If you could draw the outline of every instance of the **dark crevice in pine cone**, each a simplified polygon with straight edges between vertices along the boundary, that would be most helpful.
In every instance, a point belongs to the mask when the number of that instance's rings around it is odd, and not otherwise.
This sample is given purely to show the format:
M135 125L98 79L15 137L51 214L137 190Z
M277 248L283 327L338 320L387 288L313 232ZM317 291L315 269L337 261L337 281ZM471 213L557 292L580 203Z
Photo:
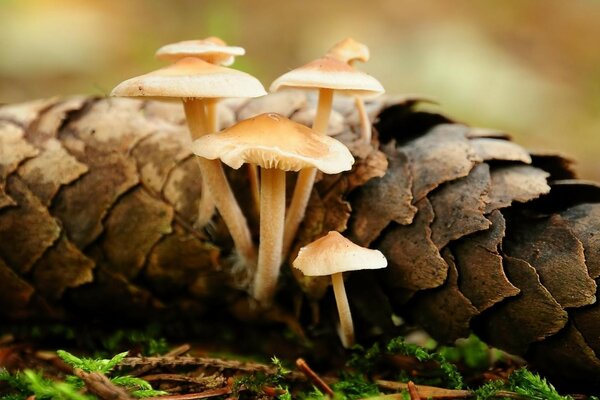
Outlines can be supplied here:
M600 310L596 297L600 268L600 185L576 179L570 160L558 155L527 153L504 133L455 123L444 115L418 109L419 99L374 101L368 104L381 145L373 143L378 149L357 143L357 119L351 102L337 102L330 130L350 147L358 162L350 173L319 178L290 259L299 248L330 230L337 230L361 244L380 248L390 261L387 270L349 274L348 288L361 339L372 340L372 332L393 332L392 312L423 325L434 338L446 343L474 332L493 345L523 356L549 376L575 385L594 386L600 371ZM329 327L329 341L336 341L329 313L333 308L327 279L305 279L284 265L276 312L250 315L244 271L236 264L231 242L222 221L216 216L209 226L198 228L195 221L201 188L180 105L117 99L74 98L44 100L0 107L0 311L5 321L117 319L117 315L128 323L183 315L203 321L235 318L309 324L319 317L315 306L320 306L320 324ZM221 124L225 126L258 113L272 110L306 122L314 103L302 94L275 94L255 101L227 101L221 109ZM243 170L226 171L256 235L257 220Z

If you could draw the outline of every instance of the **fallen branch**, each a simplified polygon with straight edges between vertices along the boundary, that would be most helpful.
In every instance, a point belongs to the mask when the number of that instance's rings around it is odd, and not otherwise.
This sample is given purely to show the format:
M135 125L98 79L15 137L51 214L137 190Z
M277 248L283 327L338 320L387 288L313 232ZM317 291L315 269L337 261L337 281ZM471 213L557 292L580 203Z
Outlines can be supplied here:
M269 365L253 362L246 362L208 357L184 357L178 356L174 357L168 356L156 357L128 357L123 359L116 368L148 366L152 368L167 367L195 367L214 368L222 370L231 370L255 373L260 372L266 374L273 374L277 373L277 368ZM285 378L295 381L306 381L307 379L303 373L297 372L290 372Z
M186 353L190 350L191 346L188 344L184 344L171 350L163 356L170 357L175 357L180 356ZM153 369L153 366L149 365L145 365L131 372L130 375L135 376L139 376Z
M101 399L112 400L135 400L125 390L115 385L104 375L98 372L93 372L89 373L77 368L73 370L74 375L75 375L83 380L88 390L92 393L96 395Z

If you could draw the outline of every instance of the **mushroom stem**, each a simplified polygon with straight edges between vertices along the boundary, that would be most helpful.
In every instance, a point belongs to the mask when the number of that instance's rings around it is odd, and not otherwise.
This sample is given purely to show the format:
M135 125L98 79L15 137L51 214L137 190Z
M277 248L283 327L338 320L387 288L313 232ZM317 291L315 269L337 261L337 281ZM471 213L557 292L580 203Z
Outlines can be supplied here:
M284 258L289 252L299 227L304 217L305 212L310 196L316 175L317 170L314 168L306 168L299 172L292 199L285 220L285 227L282 252ZM312 127L315 131L324 135L326 134L333 101L333 89L322 89L319 90L319 97L316 115Z
M269 306L275 294L282 256L282 241L284 228L285 206L285 171L273 168L274 169L261 168L260 213L260 239L257 268L254 283L254 298L264 306Z
M192 140L194 140L208 133L206 112L205 105L203 101L199 99L186 99L184 102L184 108ZM210 222L214 213L214 201L207 180L202 175L201 184L201 197L199 203L197 219L195 225L201 228Z
M339 333L342 344L346 349L354 345L354 334L353 323L349 303L347 298L342 272L332 274L331 278L338 311L340 323Z
M205 181L207 189L206 193L211 193L214 202L229 230L239 255L248 263L254 263L255 259L255 251L247 221L238 204L229 185L221 164L219 160L209 160L202 157L197 157L202 176L203 188L203 196L204 198ZM184 106L187 122L194 138L203 135L203 120L199 113L205 108L201 99L190 99L184 102Z
M326 135L332 106L333 98L333 89L320 88L319 91L319 96L317 110L313 124L312 128L317 132Z
M258 174L258 167L253 164L247 164L247 169L249 184L255 208L256 215L260 215L260 184Z
M215 208L215 201L204 178L202 181L202 197L200 198L199 209L199 216L196 225L200 227L203 227L210 222L214 214ZM217 99L211 98L205 98L201 101L204 105L204 128L205 126L204 134L216 132L219 130L218 121Z
M360 140L364 143L369 144L371 141L372 133L371 122L366 111L363 99L357 96L356 95L355 99L355 106L357 110L359 116L360 126Z
M217 105L218 99L214 98L204 98L204 102L206 110L206 125L207 133L215 133L219 131L218 104Z
M206 118L206 112L204 103L202 99L184 99L183 101L186 118L190 132L192 140L194 140L200 137L205 135L207 133Z

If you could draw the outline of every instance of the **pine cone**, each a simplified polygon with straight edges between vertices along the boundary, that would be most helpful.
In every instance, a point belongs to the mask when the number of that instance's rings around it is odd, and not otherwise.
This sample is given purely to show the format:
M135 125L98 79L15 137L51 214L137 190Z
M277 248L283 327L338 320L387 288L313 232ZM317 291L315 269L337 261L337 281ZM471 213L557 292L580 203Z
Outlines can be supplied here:
M596 281L600 276L600 186L576 180L569 161L557 156L528 153L502 133L459 125L443 115L417 110L415 99L367 103L372 116L379 115L375 126L379 134L377 149L356 142L358 121L350 103L338 103L329 130L350 147L358 162L350 173L320 177L291 256L298 248L332 229L342 231L359 244L380 248L389 259L389 267L381 272L355 273L349 277L348 291L364 331L393 329L390 316L396 312L422 325L437 339L447 343L474 331L490 344L527 358L549 375L590 385L600 371L600 312L596 302ZM119 99L74 98L45 100L0 108L0 279L0 314L9 319L59 319L119 316L135 320L172 313L209 317L214 304L239 316L239 304L247 299L245 272L235 265L231 241L218 215L210 226L198 228L194 226L201 188L180 105ZM219 115L223 126L264 111L275 111L307 123L314 106L304 95L282 93L247 102L227 102ZM281 283L292 291L279 294L282 304L290 304L289 298L306 297L316 303L327 294L327 281L296 276L289 269L284 272ZM243 171L226 171L255 233L258 224Z

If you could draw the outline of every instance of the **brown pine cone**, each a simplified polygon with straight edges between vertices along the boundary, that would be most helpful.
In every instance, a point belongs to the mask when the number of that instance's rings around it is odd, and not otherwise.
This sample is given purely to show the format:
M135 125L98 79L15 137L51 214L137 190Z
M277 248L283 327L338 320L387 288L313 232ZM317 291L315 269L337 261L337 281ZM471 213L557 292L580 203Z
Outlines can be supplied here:
M330 230L340 230L359 244L380 248L390 260L387 270L351 274L348 280L348 291L363 333L392 330L391 313L397 313L422 325L437 339L447 343L473 331L491 344L529 359L550 375L588 384L600 373L600 312L596 302L596 280L600 275L600 186L576 180L569 161L557 156L528 153L502 133L461 125L440 114L417 110L417 100L375 101L366 105L376 121L380 141L369 147L356 142L358 122L350 101L338 103L329 130L350 147L358 162L350 173L320 177L293 251ZM221 220L217 216L209 227L194 226L201 188L180 105L122 99L71 98L46 100L0 107L0 314L12 320L35 319L67 320L105 317L137 320L171 314L210 318L215 305L240 317L247 294L248 275L236 265L231 241ZM220 115L223 126L264 111L274 111L308 123L313 105L304 95L282 93L247 102L226 102ZM328 303L327 280L302 278L285 267L278 298L283 308L291 309L303 298L318 304ZM255 233L258 227L244 169L227 173Z

